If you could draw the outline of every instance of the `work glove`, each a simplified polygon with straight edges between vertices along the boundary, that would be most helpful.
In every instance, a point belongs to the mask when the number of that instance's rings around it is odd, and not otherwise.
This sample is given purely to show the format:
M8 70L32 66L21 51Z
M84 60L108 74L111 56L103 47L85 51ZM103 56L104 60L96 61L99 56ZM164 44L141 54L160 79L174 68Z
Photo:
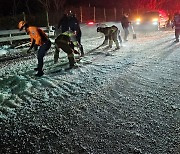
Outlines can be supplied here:
M77 35L77 31L74 31L74 35Z
M34 51L37 51L38 49L38 45L34 44Z
M28 49L27 52L28 54L31 53L31 49Z
M80 53L76 50L74 50L74 54L79 54L80 56Z

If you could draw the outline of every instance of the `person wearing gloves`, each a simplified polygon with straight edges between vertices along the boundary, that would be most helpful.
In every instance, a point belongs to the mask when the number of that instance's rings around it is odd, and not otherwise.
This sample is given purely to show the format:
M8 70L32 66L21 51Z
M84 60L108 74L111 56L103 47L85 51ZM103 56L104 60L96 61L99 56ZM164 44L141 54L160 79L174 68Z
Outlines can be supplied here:
M31 41L31 45L27 52L28 53L30 53L32 48L34 47L37 51L37 55L38 63L37 68L33 69L38 72L37 73L35 76L41 77L44 73L43 71L44 57L47 52L50 48L51 46L51 42L48 38L44 31L37 27L33 26L29 26L29 24L25 21L20 21L18 25L18 27L20 31L25 30L26 33L29 34Z
M70 69L75 67L75 63L76 63L74 56L74 54L79 54L80 56L80 54L77 50L73 49L76 47L79 51L81 51L81 47L79 43L76 39L76 37L74 33L74 32L70 30L60 34L55 40L55 47L56 49L54 55L54 63L57 63L59 58L59 52L60 52L59 48L63 50L66 54L67 53L68 58L69 62L69 67Z
M112 48L113 40L116 46L116 49L120 49L119 43L117 37L121 38L117 35L119 35L119 31L117 27L114 25L110 27L99 27L97 28L97 32L100 32L104 34L105 36L105 38L102 44L103 45L98 46L100 47L106 45L108 45L108 40L109 42L109 48ZM121 44L121 40L120 38L120 42Z

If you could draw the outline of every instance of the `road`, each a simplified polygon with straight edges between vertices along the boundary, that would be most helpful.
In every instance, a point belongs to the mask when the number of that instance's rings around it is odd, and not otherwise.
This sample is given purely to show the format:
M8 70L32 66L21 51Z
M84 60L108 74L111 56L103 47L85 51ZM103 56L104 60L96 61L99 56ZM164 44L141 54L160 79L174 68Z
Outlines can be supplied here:
M34 78L32 69L35 65L36 59L27 59L5 64L1 64L1 78L0 82L1 86L0 92L1 108L1 118L0 147L1 145L0 153L36 153L43 154L47 153L82 154L141 154L180 154L180 148L180 69L180 44L173 43L174 39L174 34L172 30L144 33L137 32L137 39L132 39L132 33L129 37L129 41L123 43L121 49L115 51L100 49L91 51L103 42L103 38L95 33L94 27L82 29L84 36L83 35L82 43L87 54L78 64L79 68L69 71L65 71L60 63L68 61L64 58L57 65L53 65L52 55L46 56L45 71L45 76L41 78ZM51 72L56 70L60 71L53 73Z

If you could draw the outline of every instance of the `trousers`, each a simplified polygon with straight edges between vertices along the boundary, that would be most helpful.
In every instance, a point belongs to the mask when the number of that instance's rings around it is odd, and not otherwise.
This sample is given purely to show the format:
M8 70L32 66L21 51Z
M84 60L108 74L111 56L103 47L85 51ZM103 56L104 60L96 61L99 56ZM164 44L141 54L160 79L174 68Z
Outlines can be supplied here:
M41 45L37 53L38 65L37 70L38 68L38 72L42 72L43 67L44 63L44 57L48 50L50 49L51 45L51 41L50 40L46 41L42 46Z

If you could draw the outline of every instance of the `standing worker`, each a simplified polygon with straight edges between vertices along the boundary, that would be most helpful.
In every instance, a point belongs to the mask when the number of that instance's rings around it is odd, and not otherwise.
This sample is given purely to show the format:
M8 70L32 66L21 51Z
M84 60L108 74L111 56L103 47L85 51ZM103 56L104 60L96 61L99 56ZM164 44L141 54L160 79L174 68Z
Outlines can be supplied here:
M31 26L29 26L27 22L23 21L20 21L18 25L18 27L20 31L24 30L29 34L31 41L31 45L27 52L28 53L30 53L32 48L34 47L36 50L38 49L37 54L38 63L37 68L33 69L38 72L37 73L35 76L41 77L44 73L43 71L44 57L47 52L51 46L51 42L48 38L44 31L37 27ZM39 50L38 48L39 47Z
M176 38L175 42L179 42L180 28L180 14L179 13L175 13L173 22L172 27L173 29L175 26L175 40Z
M76 18L74 14L70 11L70 14L68 15L69 29L69 30L73 31L76 36L76 38L80 45L81 55L82 56L84 56L84 52L83 47L81 43L81 38L82 34L79 23L78 19Z
M63 33L69 30L69 25L68 18L67 14L64 14L62 18L60 20L58 24L58 27L57 28L61 30L61 33Z
M129 14L128 13L124 13L124 14L121 20L121 24L124 30L124 34L125 32L124 37L124 41L128 41L129 29L130 22L128 18L129 16Z
M108 40L109 42L109 48L112 48L113 40L116 46L116 50L117 49L121 48L119 47L119 43L117 39L118 35L119 35L119 31L117 27L114 25L110 27L99 27L97 28L97 32L100 32L104 34L105 36L105 40L104 40L102 45L98 46L100 47L101 46L108 45ZM120 39L120 36L119 37ZM121 40L120 41L121 43Z

